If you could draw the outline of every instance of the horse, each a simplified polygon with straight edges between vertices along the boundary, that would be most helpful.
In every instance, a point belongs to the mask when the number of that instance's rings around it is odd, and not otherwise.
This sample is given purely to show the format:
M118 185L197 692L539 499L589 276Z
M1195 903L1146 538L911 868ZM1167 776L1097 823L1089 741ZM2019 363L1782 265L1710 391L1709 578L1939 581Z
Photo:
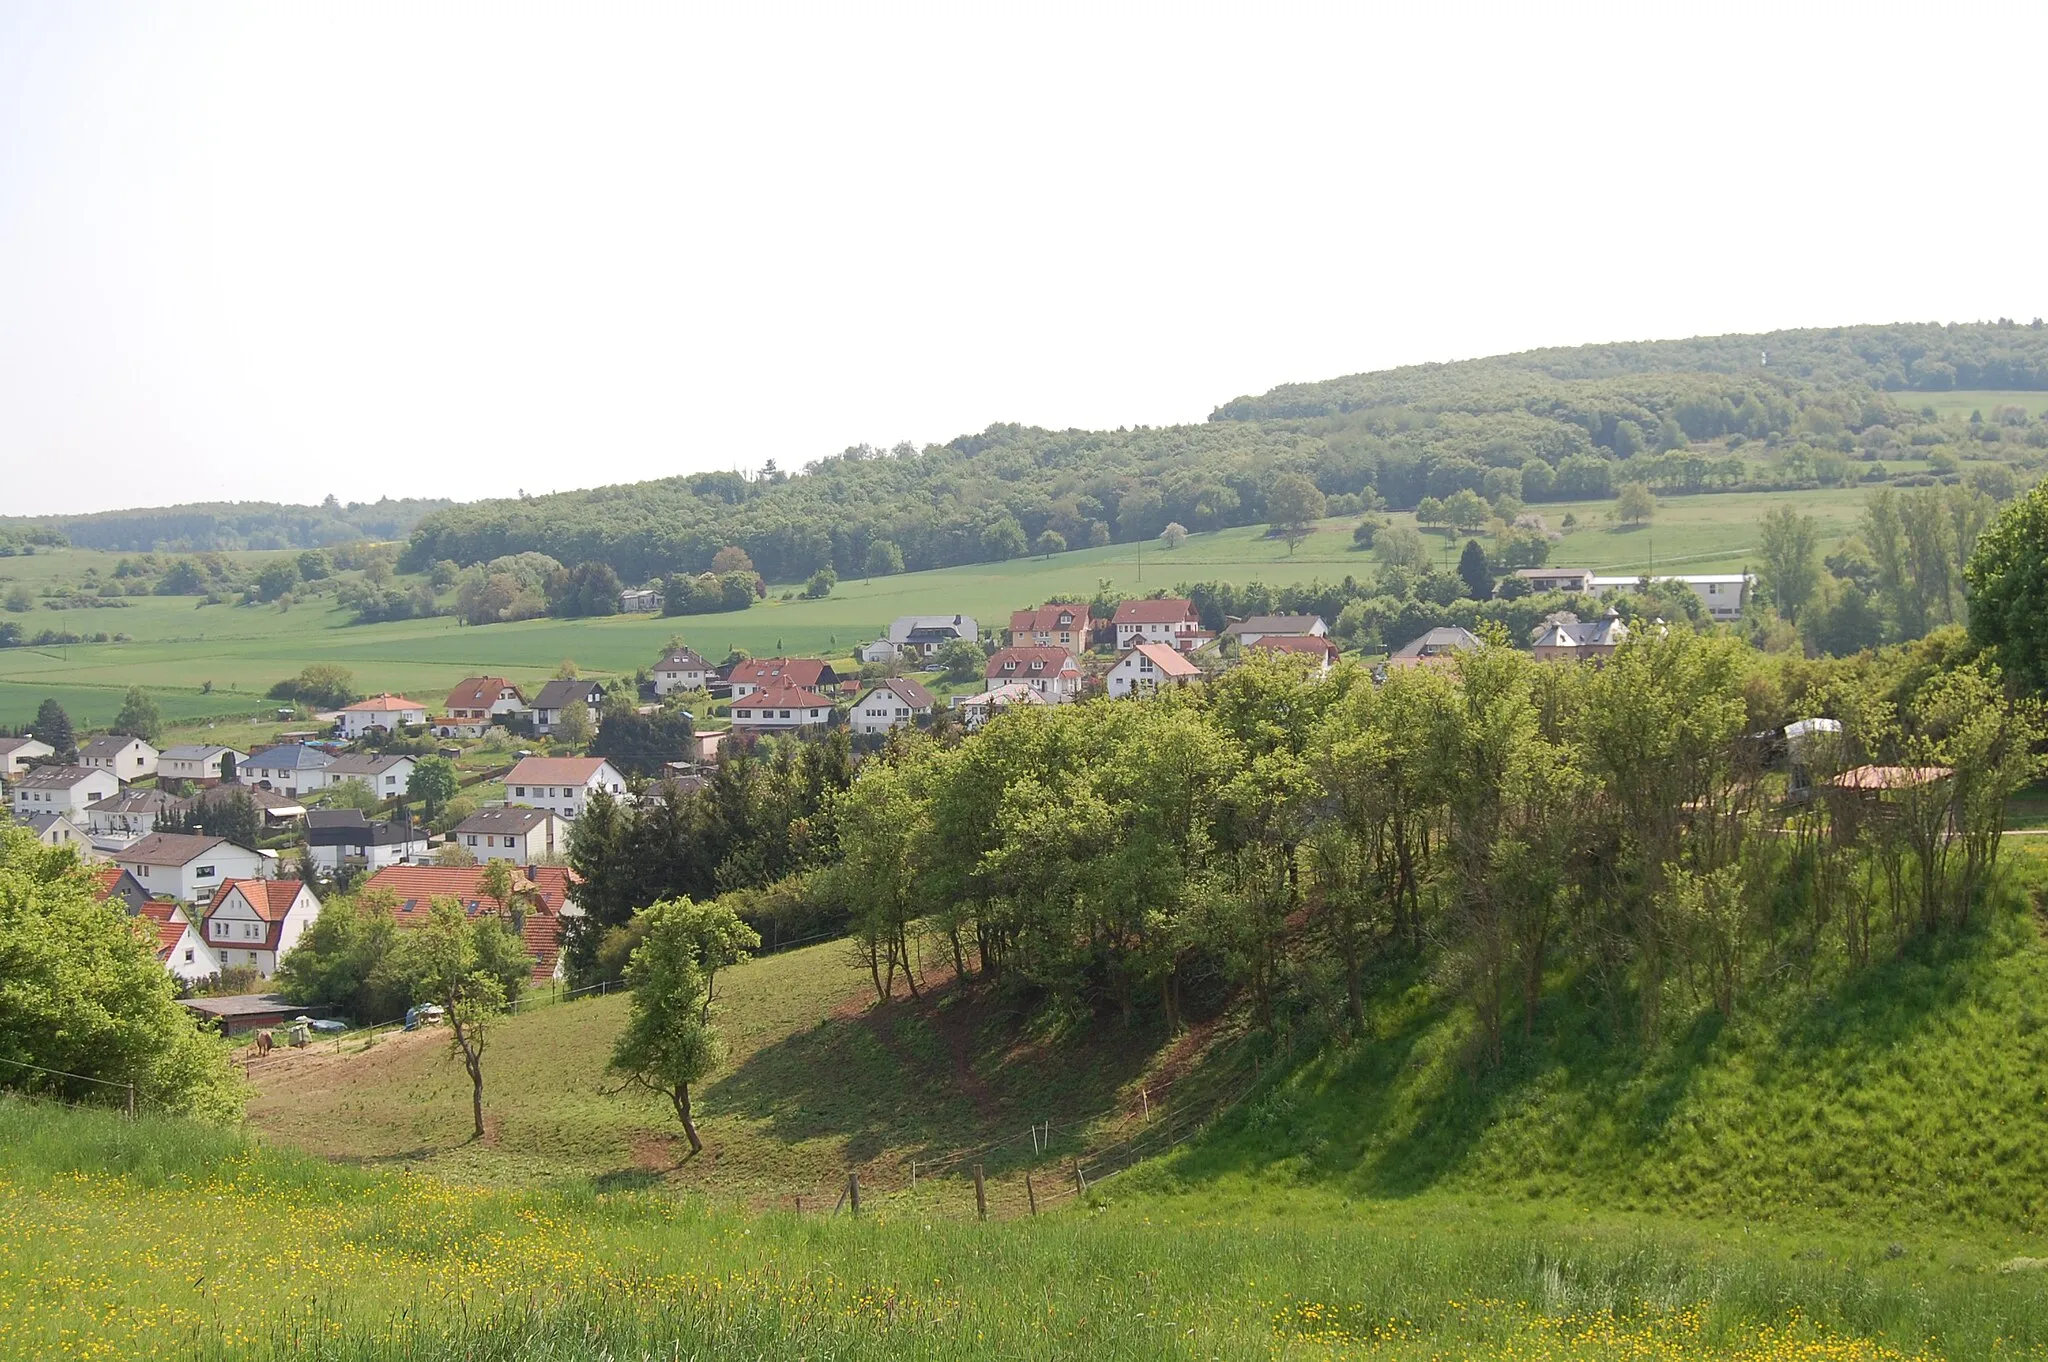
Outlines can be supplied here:
M257 1032L255 1043L256 1052L260 1056L267 1056L274 1047L274 1039L271 1031L266 1029Z

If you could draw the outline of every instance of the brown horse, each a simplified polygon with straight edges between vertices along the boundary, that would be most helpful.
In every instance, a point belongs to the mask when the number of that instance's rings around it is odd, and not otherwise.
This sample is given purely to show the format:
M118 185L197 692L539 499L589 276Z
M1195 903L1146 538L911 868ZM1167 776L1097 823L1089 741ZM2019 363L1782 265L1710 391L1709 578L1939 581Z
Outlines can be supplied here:
M255 1044L256 1053L260 1056L267 1056L274 1047L274 1039L270 1030L262 1030L257 1032Z

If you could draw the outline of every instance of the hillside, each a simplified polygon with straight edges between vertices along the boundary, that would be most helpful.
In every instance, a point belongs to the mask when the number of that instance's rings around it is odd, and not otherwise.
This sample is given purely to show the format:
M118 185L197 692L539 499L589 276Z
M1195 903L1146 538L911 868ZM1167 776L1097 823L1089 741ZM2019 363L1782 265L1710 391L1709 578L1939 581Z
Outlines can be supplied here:
M0 516L0 543L47 543L54 534L75 547L128 553L316 549L362 540L403 539L423 516L452 505L447 499L382 498L372 503L341 503L331 496L321 505L290 505L260 502L197 503L72 515Z

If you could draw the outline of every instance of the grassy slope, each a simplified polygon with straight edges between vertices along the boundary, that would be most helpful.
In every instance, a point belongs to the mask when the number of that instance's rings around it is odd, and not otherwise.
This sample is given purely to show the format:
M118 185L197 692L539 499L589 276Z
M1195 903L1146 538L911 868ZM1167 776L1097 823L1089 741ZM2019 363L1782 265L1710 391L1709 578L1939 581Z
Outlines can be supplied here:
M756 655L791 653L841 655L901 614L965 611L992 628L1004 624L1010 611L1061 593L1091 594L1103 580L1126 592L1144 592L1198 579L1285 582L1369 574L1377 565L1350 545L1350 521L1331 521L1293 553L1254 526L1192 537L1177 551L1128 545L844 583L826 601L771 601L740 614L671 619L641 616L578 621L543 619L472 629L445 618L356 627L324 600L281 611L274 607L199 606L190 598L140 597L121 610L35 611L21 619L33 628L131 634L131 643L0 650L0 723L22 723L44 695L55 695L85 724L111 721L127 685L142 684L157 692L168 717L194 719L259 710L267 687L314 661L345 664L366 689L408 692L433 704L463 676L486 672L537 684L567 656L592 675L617 675L651 664L672 634L716 658L735 646ZM1538 508L1556 527L1569 512L1581 523L1556 549L1554 561L1626 574L1655 565L1690 571L1732 571L1751 561L1758 517L1781 498L1766 494L1720 494L1665 499L1650 527L1624 529L1606 520L1611 503L1558 503ZM1796 494L1796 503L1822 521L1827 546L1847 532L1861 504L1861 490L1837 489ZM66 561L73 577L92 554L69 552L0 561L0 587L15 563L43 572ZM1445 561L1454 564L1460 540L1442 544Z
M625 1014L619 995L540 1007L509 1022L490 1046L486 1142L470 1142L467 1078L434 1034L388 1039L366 1052L327 1046L256 1062L252 1123L267 1138L333 1157L430 1169L450 1177L503 1183L597 1180L606 1187L662 1180L761 1206L833 1197L850 1169L876 1194L905 1186L909 1158L934 1159L993 1139L1013 1142L984 1160L1007 1197L1022 1202L1020 1172L1032 1152L1026 1128L1049 1119L1060 1126L1107 1109L1121 1113L1093 1130L1104 1139L1131 1124L1140 1084L1158 1092L1158 1065L1184 1069L1197 1047L1110 1027L1097 1041L1057 1049L1033 1045L995 1000L952 997L935 972L936 993L869 1012L870 986L837 942L751 961L721 982L721 1019L732 1050L720 1074L696 1095L706 1154L688 1161L667 1104L644 1092L605 1095L603 1066ZM1083 1129L1062 1130L1044 1165L1078 1152ZM1187 1079L1187 1103L1199 1099L1206 1074Z
M502 1192L322 1164L173 1123L36 1108L0 1099L0 1357L442 1359L710 1357L880 1359L1019 1357L1067 1359L1590 1358L1898 1359L2029 1356L2048 1346L2048 1316L2037 1274L1997 1274L1995 1252L1915 1234L1893 1255L1871 1236L1788 1237L1748 1228L1654 1225L1587 1215L1545 1222L1514 1212L1431 1202L1294 1225L1174 1218L1158 1204L1108 1201L1094 1211L983 1225L931 1223L919 1213L739 1218L652 1193Z

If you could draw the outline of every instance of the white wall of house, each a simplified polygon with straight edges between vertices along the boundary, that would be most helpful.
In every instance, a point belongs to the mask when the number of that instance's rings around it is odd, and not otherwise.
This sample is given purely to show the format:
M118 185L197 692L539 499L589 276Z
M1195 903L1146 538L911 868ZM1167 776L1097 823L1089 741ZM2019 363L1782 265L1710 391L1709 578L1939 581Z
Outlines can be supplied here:
M190 921L185 919L183 933L164 961L166 969L176 978L187 981L196 981L219 973L221 968L219 956L205 941L203 937Z
M916 712L902 697L889 690L879 688L862 697L851 712L849 726L853 732L864 734L881 733L913 722Z
M48 745L29 738L4 753L0 753L0 777L12 778L26 771L28 760L50 757L55 751Z
M250 788L263 787L282 794L293 795L312 793L327 787L331 783L326 776L325 768L316 766L264 767L259 765L238 767L236 782Z
M582 785L542 785L524 784L507 787L507 803L548 810L564 820L572 820L582 812L593 793L601 790L616 797L625 794L625 782L623 776L606 762Z
M342 710L337 717L337 732L342 736L350 738L360 737L373 729L393 730L400 725L424 725L428 716L424 708L366 711L356 710Z
M746 704L743 698L735 697L730 719L734 728L755 731L793 731L807 727L822 726L829 721L832 711L831 705L792 706L785 708Z
M209 901L221 884L230 879L261 877L265 860L256 852L225 842L182 866L145 865L124 860L118 852L113 855L114 862L130 872L153 897L168 897L187 902Z
M194 781L219 779L221 773L220 768L222 757L228 753L217 753L205 760L170 758L160 758L158 774L160 779L169 779ZM243 753L231 752L238 766L245 758Z
M274 945L270 944L270 925L238 891L233 891L203 917L201 926L205 943L215 951L224 966L253 966L264 979L274 975L279 959L290 952L318 914L319 902L310 890L301 885L280 926Z
M1118 652L1125 652L1141 643L1159 643L1178 648L1186 647L1184 635L1199 632L1199 624L1194 621L1122 623L1116 624Z
M314 865L324 871L331 873L346 864L358 864L371 873L391 865L427 860L429 846L423 830L418 837L408 841L354 846L307 846L306 851Z
M654 687L657 695L664 695L677 690L687 691L706 687L710 677L709 669L688 668L684 669L657 669L654 674Z
M1158 666L1141 652L1134 651L1121 658L1106 675L1106 690L1111 697L1122 697L1149 692L1183 678L1169 678L1163 675Z
M506 860L522 865L536 864L555 854L559 848L552 839L551 823L543 822L523 834L502 832L458 834L459 843L479 861Z
M105 757L81 752L81 764L93 769L106 769L123 781L141 780L157 774L159 754L155 748L141 739L131 738L110 756Z
M92 770L69 787L60 789L29 789L16 782L12 794L12 806L18 819L43 814L61 814L82 827L89 824L88 806L119 792L119 782L110 771Z

